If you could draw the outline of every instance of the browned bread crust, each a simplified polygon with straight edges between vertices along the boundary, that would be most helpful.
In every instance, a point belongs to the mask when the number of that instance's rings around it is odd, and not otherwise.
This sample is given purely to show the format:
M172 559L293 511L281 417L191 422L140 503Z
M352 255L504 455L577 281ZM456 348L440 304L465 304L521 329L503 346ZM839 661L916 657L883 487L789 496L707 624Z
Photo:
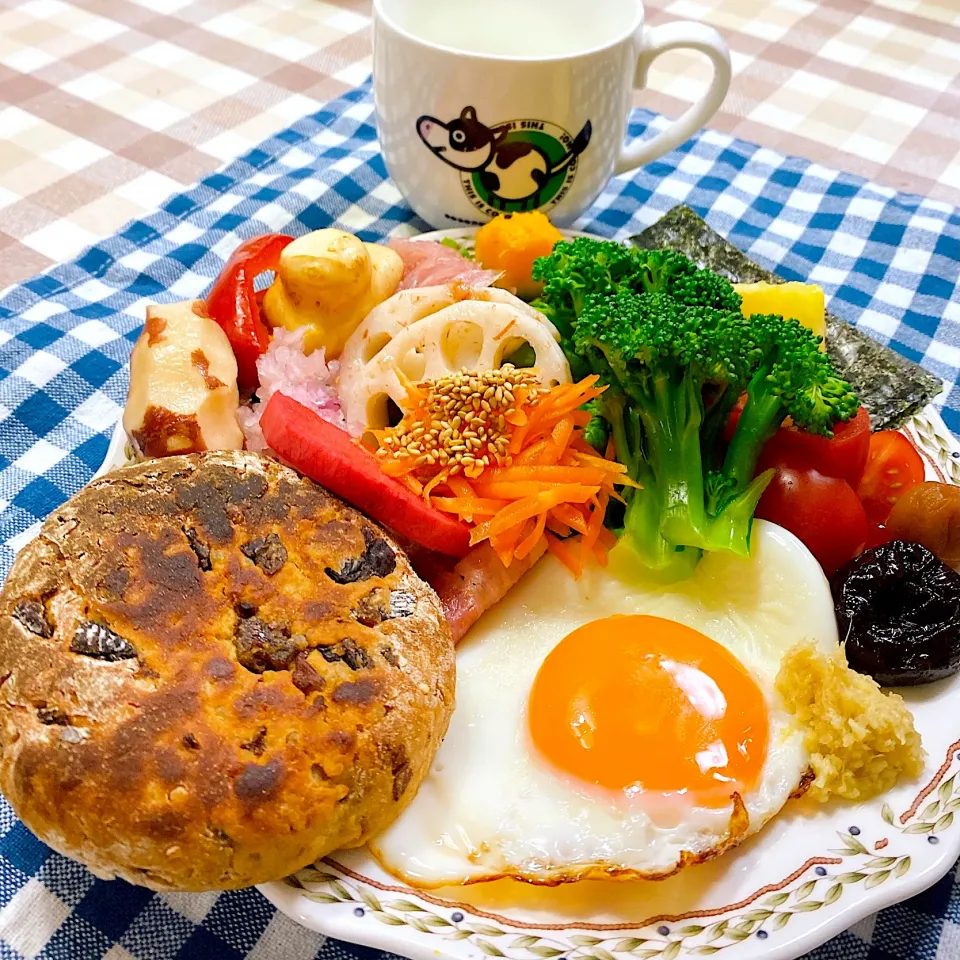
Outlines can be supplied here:
M338 847L359 845L393 820L417 791L447 727L454 702L454 658L451 635L435 593L417 577L397 545L376 525L293 471L254 453L227 451L149 461L116 471L92 483L47 519L38 538L19 554L0 597L0 787L23 821L45 842L104 876L116 876L159 889L236 888L285 876Z

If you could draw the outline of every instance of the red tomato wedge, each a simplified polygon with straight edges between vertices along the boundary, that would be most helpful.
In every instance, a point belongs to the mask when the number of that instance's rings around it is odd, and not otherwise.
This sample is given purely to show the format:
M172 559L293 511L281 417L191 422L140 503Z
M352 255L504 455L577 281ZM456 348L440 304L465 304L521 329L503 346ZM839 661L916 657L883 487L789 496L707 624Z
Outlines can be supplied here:
M924 481L925 473L924 464L918 452L901 432L890 430L873 434L870 439L869 454L864 474L857 491L869 518L876 523L884 525L896 503L907 491Z
M855 417L834 427L834 435L831 439L791 427L781 427L766 445L757 469L758 474L778 460L788 460L816 470L823 475L846 480L855 490L861 480L866 466L870 444L870 419L867 410L861 406Z
M259 382L256 361L267 349L271 334L260 316L262 294L255 291L254 284L259 274L276 270L283 250L294 238L278 234L267 234L244 241L236 248L216 279L206 299L207 309L211 317L225 332L232 346L238 365L238 384L241 390L255 389Z
M346 432L282 393L276 393L269 401L260 422L267 444L283 459L302 473L373 518L423 547L451 556L462 557L469 551L470 531L465 525L430 506L396 480L383 473L375 456L354 441Z

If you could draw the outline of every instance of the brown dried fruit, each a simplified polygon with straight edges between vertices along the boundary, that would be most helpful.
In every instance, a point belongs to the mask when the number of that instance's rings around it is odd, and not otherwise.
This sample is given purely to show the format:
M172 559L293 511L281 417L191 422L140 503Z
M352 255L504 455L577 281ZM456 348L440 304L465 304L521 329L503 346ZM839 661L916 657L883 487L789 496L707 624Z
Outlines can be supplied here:
M250 559L269 576L276 574L284 565L289 554L276 532L272 532L266 537L256 538L242 545L241 552Z
M364 553L359 557L346 560L338 572L328 567L324 570L328 577L338 584L348 584L375 577L385 577L390 575L396 567L396 555L390 545L383 539L375 536L369 528L364 527L362 532L365 543Z
M238 622L234 639L239 663L251 672L262 673L268 670L285 670L289 669L296 655L306 647L305 638L301 635L291 636L286 628L278 624L267 624L261 618L254 616Z
M344 662L351 670L356 671L362 668L373 668L373 663L368 653L353 640L349 638L345 638L336 644L321 646L316 649L328 663L333 663L340 661Z
M886 525L891 536L898 539L919 543L928 549L944 562L955 569L960 568L960 487L939 482L924 482L905 493L894 506Z

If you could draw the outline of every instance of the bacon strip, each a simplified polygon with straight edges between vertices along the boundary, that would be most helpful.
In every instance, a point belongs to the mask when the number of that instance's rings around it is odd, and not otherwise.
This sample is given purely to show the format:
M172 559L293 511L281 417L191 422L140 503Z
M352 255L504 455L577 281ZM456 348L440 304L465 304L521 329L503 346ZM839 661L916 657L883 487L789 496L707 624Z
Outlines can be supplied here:
M459 282L469 287L480 288L492 285L500 275L499 271L485 270L461 255L458 251L438 242L400 239L392 239L388 245L399 254L404 263L404 274L397 290Z
M428 556L423 554L410 558L419 575L429 582L440 598L456 644L484 612L499 602L546 551L546 542L541 540L535 549L522 560L513 560L508 568L504 566L487 540L475 547L462 559L452 566L437 555Z

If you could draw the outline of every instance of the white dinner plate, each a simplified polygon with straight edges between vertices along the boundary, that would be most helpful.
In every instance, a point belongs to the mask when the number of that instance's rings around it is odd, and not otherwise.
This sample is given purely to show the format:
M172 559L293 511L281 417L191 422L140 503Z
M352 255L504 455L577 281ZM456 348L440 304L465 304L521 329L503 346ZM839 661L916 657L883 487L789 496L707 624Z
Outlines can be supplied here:
M263 884L259 889L278 908L303 925L330 936L422 960L476 960L482 956L529 960L685 960L722 952L724 960L793 960L877 910L920 893L943 876L960 856L960 675L943 681L900 691L913 713L927 753L926 769L917 781L900 785L882 797L860 804L793 801L755 837L716 860L684 870L665 881L590 881L553 888L537 887L510 880L428 891L414 890L386 874L364 849L340 852L282 882ZM931 404L902 428L924 457L928 478L960 484L960 448ZM119 424L101 473L125 462L125 438ZM421 239L451 237L470 247L473 229L426 233Z

